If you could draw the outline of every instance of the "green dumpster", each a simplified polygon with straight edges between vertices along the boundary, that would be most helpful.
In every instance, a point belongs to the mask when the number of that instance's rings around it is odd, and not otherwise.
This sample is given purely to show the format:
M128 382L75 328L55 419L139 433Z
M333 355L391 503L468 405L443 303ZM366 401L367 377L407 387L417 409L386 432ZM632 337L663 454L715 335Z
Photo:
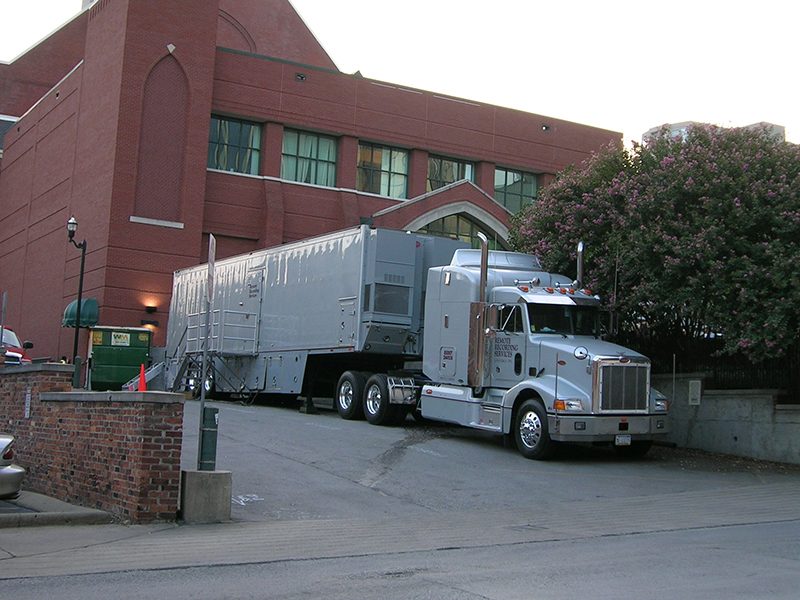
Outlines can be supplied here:
M122 327L96 326L91 329L89 354L90 360L90 390L120 390L123 385L140 374L141 365L149 368L152 331L146 328L136 327Z

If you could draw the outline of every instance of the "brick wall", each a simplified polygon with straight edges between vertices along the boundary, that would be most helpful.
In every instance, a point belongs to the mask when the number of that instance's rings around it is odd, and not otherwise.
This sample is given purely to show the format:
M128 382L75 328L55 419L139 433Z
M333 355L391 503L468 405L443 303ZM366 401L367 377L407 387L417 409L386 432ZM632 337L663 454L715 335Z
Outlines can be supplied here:
M103 392L71 391L72 365L42 364L30 366L0 369L0 430L16 437L15 461L28 470L23 485L24 489L71 503L104 510L124 520L136 524L176 519L179 503L181 445L182 441L183 399L180 395L161 392Z

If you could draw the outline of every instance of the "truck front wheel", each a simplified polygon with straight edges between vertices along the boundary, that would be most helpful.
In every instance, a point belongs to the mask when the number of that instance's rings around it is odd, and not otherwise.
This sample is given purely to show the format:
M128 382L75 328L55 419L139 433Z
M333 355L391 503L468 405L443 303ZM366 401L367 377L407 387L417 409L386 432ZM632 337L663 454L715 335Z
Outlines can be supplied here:
M554 444L550 438L548 428L547 414L541 402L531 399L524 401L517 411L514 423L514 437L518 451L527 459L544 460L552 456L554 449Z
M350 420L363 419L364 415L363 408L363 399L366 380L365 376L361 373L356 371L346 371L339 379L336 390L336 405L339 415L344 419Z
M397 407L389 403L389 396L387 376L379 373L371 376L366 384L366 389L364 394L363 411L368 422L375 425L387 425L391 423L395 420Z

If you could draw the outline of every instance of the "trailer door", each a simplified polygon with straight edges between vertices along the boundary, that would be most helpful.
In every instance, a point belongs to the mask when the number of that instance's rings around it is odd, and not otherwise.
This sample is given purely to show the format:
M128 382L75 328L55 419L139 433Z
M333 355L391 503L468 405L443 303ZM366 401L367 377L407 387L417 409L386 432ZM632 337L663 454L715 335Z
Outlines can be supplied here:
M344 298L339 300L340 306L340 322L339 347L353 347L355 344L355 325L356 317L355 298Z

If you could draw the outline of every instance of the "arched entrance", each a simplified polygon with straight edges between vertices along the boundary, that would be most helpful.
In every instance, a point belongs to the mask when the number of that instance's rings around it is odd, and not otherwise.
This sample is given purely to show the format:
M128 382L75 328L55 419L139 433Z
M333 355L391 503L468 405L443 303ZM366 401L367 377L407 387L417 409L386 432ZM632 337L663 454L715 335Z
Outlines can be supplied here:
M482 233L488 238L489 249L496 250L506 250L505 242L497 233L477 222L471 217L463 212L436 219L421 227L418 227L416 231L441 236L455 238L471 243L474 248L480 247L478 233Z

